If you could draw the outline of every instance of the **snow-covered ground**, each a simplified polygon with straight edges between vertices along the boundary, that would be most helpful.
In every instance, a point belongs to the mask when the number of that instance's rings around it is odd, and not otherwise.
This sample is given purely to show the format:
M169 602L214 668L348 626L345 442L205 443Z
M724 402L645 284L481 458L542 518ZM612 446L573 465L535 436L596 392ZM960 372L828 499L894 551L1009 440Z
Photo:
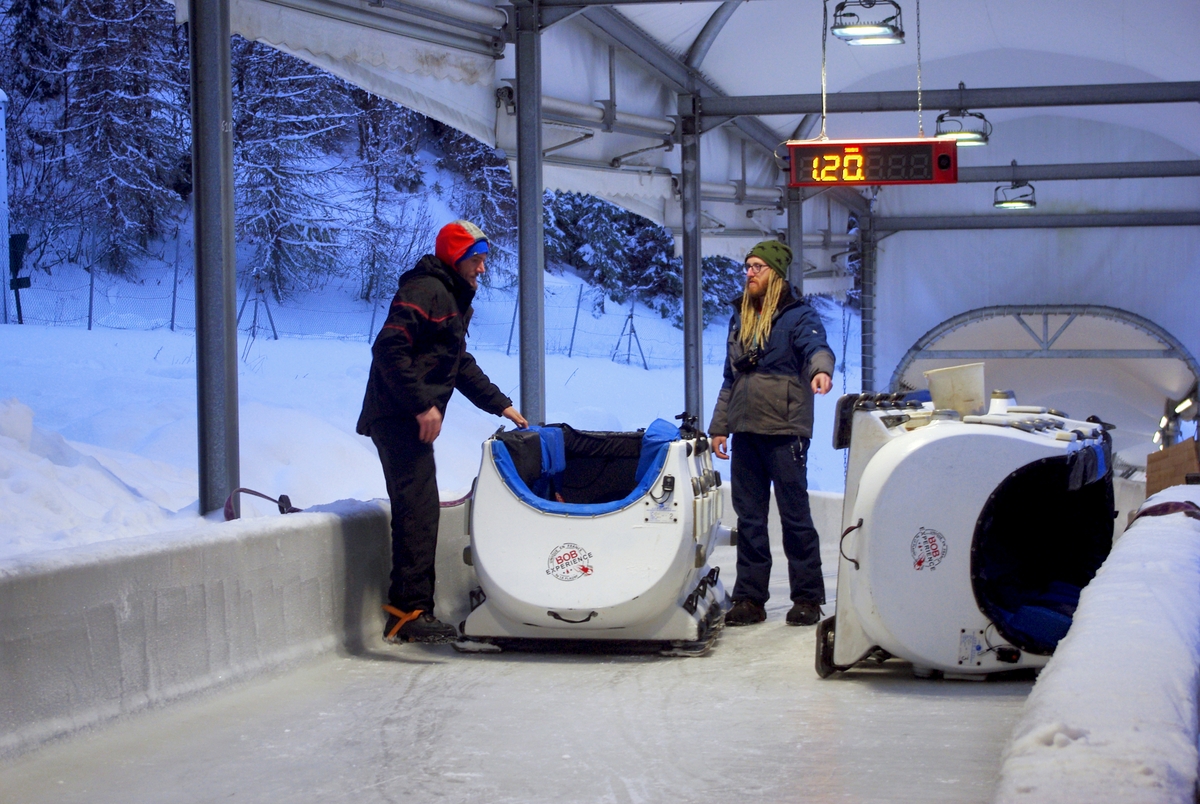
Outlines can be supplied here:
M0 326L0 560L114 538L177 530L197 523L195 341L191 333L112 329L99 324L91 331L78 327ZM261 333L251 344L244 335L239 343L241 485L275 496L285 492L299 508L347 498L368 499L387 496L372 442L354 433L371 358L366 338L350 339L282 337L278 342ZM636 361L631 366L603 357L547 356L547 416L583 428L620 430L642 428L658 417L670 419L683 410L683 367L644 369ZM480 443L505 421L481 412L455 394L435 450L443 498L455 498L465 493L478 470ZM512 293L480 293L472 335L482 348L473 347L481 366L507 394L518 397L518 351L502 352L512 315ZM843 384L837 376L834 392L820 400L809 476L813 489L841 490L844 457L829 446L833 405ZM651 311L639 307L636 320L639 336L662 362L680 359L683 333ZM609 355L615 342L612 317L596 320L585 310L581 316L576 352ZM332 292L307 299L308 307L329 309L365 332L371 311ZM571 301L561 315L572 315L580 280L570 274L547 276L548 291ZM721 365L704 366L704 405L708 416L721 383ZM841 352L842 313L830 304L823 305L832 347ZM706 350L720 356L725 331L719 322L705 332ZM244 496L244 516L273 514L274 505ZM857 355L853 356L847 388L858 389Z

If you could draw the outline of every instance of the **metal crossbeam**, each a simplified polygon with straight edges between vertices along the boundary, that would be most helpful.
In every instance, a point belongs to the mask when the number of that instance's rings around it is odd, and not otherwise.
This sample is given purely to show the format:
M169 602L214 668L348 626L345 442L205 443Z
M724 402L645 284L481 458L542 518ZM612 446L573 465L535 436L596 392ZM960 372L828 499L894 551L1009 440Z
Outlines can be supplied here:
M877 231L985 230L995 229L1076 228L1117 228L1173 226L1200 226L1200 211L1165 211L1161 212L1069 214L1033 214L1021 212L1010 212L990 215L905 217L901 216L880 217L875 219L875 227Z
M1200 102L1200 82L1154 82L1146 83L938 90L924 90L922 103L926 109L978 109ZM747 96L722 96L703 99L700 112L703 117L733 117L741 115L786 115L820 113L822 109L821 95L817 93L803 94ZM918 97L916 91L882 91L828 94L827 113L857 113L911 111L917 108Z
M1123 162L1114 163L1080 163L1074 164L958 167L958 183L988 183L1018 181L1086 180L1101 179L1188 177L1200 176L1200 160L1172 160L1166 161Z

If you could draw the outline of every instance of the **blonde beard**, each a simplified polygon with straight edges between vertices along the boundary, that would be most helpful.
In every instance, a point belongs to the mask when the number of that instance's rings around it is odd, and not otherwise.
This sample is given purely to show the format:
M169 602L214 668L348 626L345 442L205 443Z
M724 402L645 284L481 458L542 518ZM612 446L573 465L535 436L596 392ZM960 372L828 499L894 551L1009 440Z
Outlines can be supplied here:
M774 316L785 287L784 280L772 269L768 269L770 273L768 284L762 295L757 298L750 297L749 289L743 294L741 310L741 325L740 340L744 349L749 349L754 345L765 346L770 336Z

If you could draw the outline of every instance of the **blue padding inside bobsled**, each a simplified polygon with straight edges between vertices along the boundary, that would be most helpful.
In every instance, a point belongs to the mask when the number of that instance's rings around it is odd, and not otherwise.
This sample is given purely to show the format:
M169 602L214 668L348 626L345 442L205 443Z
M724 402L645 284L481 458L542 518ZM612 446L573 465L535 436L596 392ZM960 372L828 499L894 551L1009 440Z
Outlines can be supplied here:
M553 499L554 492L561 488L562 477L566 467L566 461L563 431L560 427L546 426L531 426L528 428L538 434L542 452L541 475L533 485L532 491L539 497L545 499Z
M636 481L640 483L657 455L659 447L681 438L678 427L660 418L650 424L644 432L638 466L635 475Z
M634 489L623 499L605 503L577 504L565 503L544 499L536 495L521 478L506 446L496 438L492 440L493 461L501 477L509 488L525 503L538 510L549 513L582 516L594 516L618 511L632 504L647 494L653 486L662 470L669 450L670 440L661 440L665 433L660 427L652 439L644 437L637 478L638 482ZM652 452L648 459L647 450Z
M1072 617L1042 606L1032 605L1022 605L1013 613L1004 612L1009 629L1023 633L1043 647L1052 650L1067 633L1072 623Z

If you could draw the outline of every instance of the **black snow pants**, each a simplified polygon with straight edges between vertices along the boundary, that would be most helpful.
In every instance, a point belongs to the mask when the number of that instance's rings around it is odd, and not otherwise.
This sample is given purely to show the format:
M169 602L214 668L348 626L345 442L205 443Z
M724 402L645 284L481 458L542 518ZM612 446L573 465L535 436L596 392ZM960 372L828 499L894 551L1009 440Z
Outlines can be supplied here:
M805 437L748 433L735 433L732 437L731 474L733 506L738 518L737 575L733 593L733 599L748 599L763 605L769 599L769 583L772 564L767 525L771 487L773 482L782 524L784 553L787 559L791 600L823 604L825 600L818 535L812 520L807 490L806 465L810 439Z
M419 426L415 418L379 418L370 425L370 434L380 457L391 506L392 564L388 603L403 611L423 610L432 613L435 581L435 559L440 511L433 446L419 441Z

